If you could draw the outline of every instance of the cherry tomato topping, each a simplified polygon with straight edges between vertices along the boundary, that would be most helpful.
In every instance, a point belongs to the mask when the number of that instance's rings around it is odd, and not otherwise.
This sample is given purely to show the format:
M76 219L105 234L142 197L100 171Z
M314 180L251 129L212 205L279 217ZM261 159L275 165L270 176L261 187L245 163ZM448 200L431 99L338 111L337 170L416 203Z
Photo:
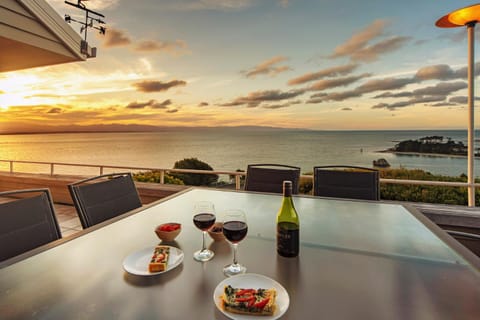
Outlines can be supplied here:
M254 307L259 308L261 309L265 307L268 302L269 302L270 298L265 298L265 299L258 302L254 304Z

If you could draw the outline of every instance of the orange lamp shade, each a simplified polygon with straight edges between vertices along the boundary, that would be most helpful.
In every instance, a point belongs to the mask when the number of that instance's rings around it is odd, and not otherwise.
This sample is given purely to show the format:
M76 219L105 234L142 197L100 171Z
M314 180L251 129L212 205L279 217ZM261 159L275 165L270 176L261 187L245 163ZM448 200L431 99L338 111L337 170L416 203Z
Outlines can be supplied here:
M436 27L449 28L463 26L467 25L468 23L480 21L480 4L474 5L459 9L448 14L439 19L436 23Z

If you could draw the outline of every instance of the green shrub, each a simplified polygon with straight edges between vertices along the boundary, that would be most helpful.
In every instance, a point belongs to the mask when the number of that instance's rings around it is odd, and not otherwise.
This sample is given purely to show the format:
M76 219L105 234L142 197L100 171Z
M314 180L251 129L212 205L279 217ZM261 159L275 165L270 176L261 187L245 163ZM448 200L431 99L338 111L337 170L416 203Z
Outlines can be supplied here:
M216 184L219 178L217 174L206 174L184 173L180 173L172 172L171 175L176 178L181 180L187 185L199 186L204 185L206 186ZM213 171L212 167L206 163L196 158L187 158L182 160L175 162L174 169L187 169L204 170Z
M409 185L389 184L383 183L380 188L382 200L391 200L415 202L419 202L462 205L468 205L467 187L436 186L420 185ZM388 169L380 171L380 177L387 179L416 180L442 181L447 182L466 182L467 178L464 174L457 177L438 175L434 175L429 172L418 169L409 170L401 168L399 169ZM480 193L476 192L477 202L480 197Z
M160 171L156 170L152 171L142 172L135 173L132 175L135 181L143 182L156 183L161 183L160 179L161 175ZM164 174L164 183L167 184L173 184L182 185L184 184L182 180L176 178L168 174Z

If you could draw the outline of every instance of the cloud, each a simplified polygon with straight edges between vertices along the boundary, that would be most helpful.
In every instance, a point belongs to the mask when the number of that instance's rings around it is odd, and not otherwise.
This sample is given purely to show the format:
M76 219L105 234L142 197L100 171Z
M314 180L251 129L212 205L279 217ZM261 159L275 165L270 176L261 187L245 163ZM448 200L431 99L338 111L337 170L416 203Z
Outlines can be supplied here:
M254 67L250 70L244 72L247 78L254 77L258 75L270 75L274 76L282 72L288 71L292 69L287 66L276 66L276 65L289 59L283 56L276 56L272 58L261 63Z
M391 52L399 48L409 40L409 37L395 36L385 40L372 44L368 43L384 35L385 30L389 23L385 20L376 20L364 29L354 35L344 43L336 47L333 52L328 58L334 59L342 57L350 57L351 60L356 61L370 62L378 59L380 54Z
M156 109L166 109L167 107L168 106L172 104L172 101L169 99L167 99L160 103L158 103L156 102L151 104L151 108Z
M371 74L365 73L365 74L354 76L338 78L335 79L321 80L313 84L309 87L308 86L308 90L317 91L323 90L336 87L345 86L349 85L363 78L371 76Z
M414 90L412 93L414 96L431 95L447 95L454 92L468 87L467 83L462 81L458 81L456 82L444 82L436 84L437 85Z
M374 98L393 98L406 97L410 97L412 96L412 92L405 91L397 93L393 93L389 91L373 97Z
M310 100L307 101L307 103L319 103L327 101L342 101L351 98L356 97L360 97L363 93L357 90L350 90L348 91L340 92L336 92L317 95L319 94L312 95Z
M367 27L356 34L355 34L343 44L338 46L334 49L334 53L329 58L337 58L346 56L350 56L354 52L356 52L364 48L368 43L368 42L377 37L382 35L388 23L386 20L375 20L372 24Z
M201 102L197 105L200 107L210 106L209 105L209 103L205 102Z
M468 102L468 97L466 96L454 96L456 97L451 97L449 100L450 103L457 104L467 104Z
M344 111L352 111L353 109L349 107L345 107L340 110Z
M422 80L443 80L462 79L466 79L468 75L468 67L463 67L454 71L450 66L443 64L439 64L441 65L436 65L424 67L419 69L415 75L415 78ZM480 61L474 64L475 76L480 75Z
M156 109L167 109L168 106L172 105L172 101L169 99L165 100L162 102L157 102L156 100L152 99L151 100L144 102L137 102L137 101L129 103L125 108L130 109L143 109L147 108ZM170 110L166 110L166 112L170 112Z
M308 101L308 103L319 103L327 101L342 101L350 98L363 96L361 95L372 92L377 91L400 89L411 83L415 82L415 79L409 78L397 78L392 77L388 78L378 79L367 81L367 82L352 90L341 92L325 93L312 95Z
M389 104L386 103L382 103L372 106L372 109L387 109L391 111L401 108L409 106L420 103L424 103L435 102L444 101L446 97L445 95L440 95L436 96L425 96L417 97L404 101L397 102Z
M126 46L131 44L131 40L125 31L117 29L111 28L110 27L103 38L103 45L106 47L111 47Z
M166 91L171 88L173 87L180 86L184 86L188 83L182 80L173 80L168 82L154 81L145 81L134 83L133 86L137 88L137 91L144 92L157 92Z
M62 113L62 109L58 107L54 107L50 109L50 111L49 109L47 113L52 114L57 114Z
M287 100L298 96L304 93L304 90L292 90L287 92L283 92L279 90L268 90L264 91L258 91L250 93L246 96L237 98L234 101L222 104L219 105L228 107L233 106L240 106L244 105L250 108L257 107L262 103L267 102Z
M351 57L353 61L371 62L379 59L379 55L391 52L396 50L403 46L411 37L396 36L386 40L384 40L373 45L365 47L355 52L352 52Z
M428 66L426 67L420 68L417 72L415 76L417 79L426 80L438 79L443 80L452 79L452 78L455 73L448 65L441 64L441 65Z
M431 107L444 107L457 106L457 104L448 102L438 102L440 103L430 104Z
M144 103L138 102L133 102L129 103L126 107L128 109L142 109L155 103L155 100L149 100L151 101L143 102Z
M176 109L171 109L166 111L168 113L176 113L180 110Z
M168 53L172 55L179 55L184 53L187 46L186 42L181 40L171 41L166 41L146 40L142 40L135 45L134 50L140 52L164 52Z
M293 105L302 103L302 101L300 100L292 100L281 104L274 104L262 105L262 108L269 109L277 109L289 107Z
M389 78L377 79L368 81L364 84L360 85L356 90L360 91L361 93L365 93L384 90L390 90L401 89L407 85L415 82L415 79L409 78L397 78L391 77Z
M325 69L318 71L314 73L308 73L298 77L292 79L288 81L288 85L295 85L302 84L308 82L317 80L328 77L332 77L337 76L346 75L350 73L355 70L358 66L358 64L346 64L348 65L343 65Z

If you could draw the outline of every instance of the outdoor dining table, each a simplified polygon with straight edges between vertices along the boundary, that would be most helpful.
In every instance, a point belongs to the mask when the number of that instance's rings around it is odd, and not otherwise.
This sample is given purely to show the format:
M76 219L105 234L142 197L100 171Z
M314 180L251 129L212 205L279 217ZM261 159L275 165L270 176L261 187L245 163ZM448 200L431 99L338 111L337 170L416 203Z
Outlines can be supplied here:
M14 260L0 263L0 319L228 319L215 304L214 290L225 278L221 269L232 261L232 251L228 242L208 239L207 246L216 253L209 262L196 262L192 254L201 247L202 235L192 222L192 209L196 201L207 200L214 203L219 221L225 209L239 208L247 212L248 236L238 246L238 261L247 267L247 273L263 275L278 282L288 292L289 304L281 319L480 319L480 260L414 209L400 204L375 201L356 201L295 195L294 202L300 218L300 255L295 258L283 258L276 253L276 215L282 200L281 195L205 188L191 188L80 232L77 236L61 240ZM163 222L180 222L183 230L171 245L183 250L184 260L177 267L157 275L142 276L126 272L123 266L125 258L137 251L160 243L153 229Z

